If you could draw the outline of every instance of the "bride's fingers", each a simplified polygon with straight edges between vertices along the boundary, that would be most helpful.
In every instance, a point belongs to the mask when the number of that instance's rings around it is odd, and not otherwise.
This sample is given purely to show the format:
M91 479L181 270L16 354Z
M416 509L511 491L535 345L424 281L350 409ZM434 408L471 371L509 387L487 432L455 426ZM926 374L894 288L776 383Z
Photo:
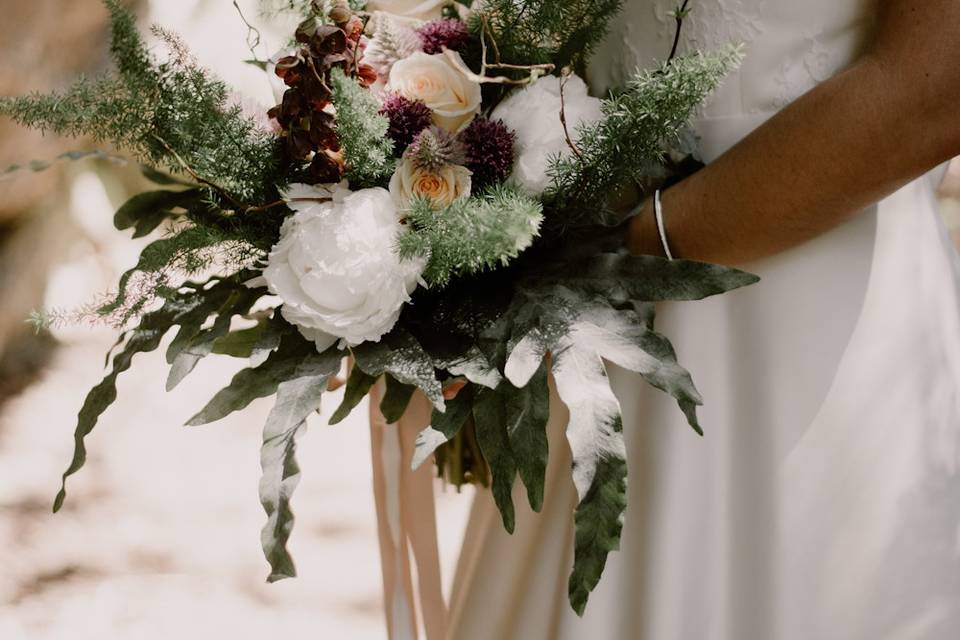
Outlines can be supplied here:
M334 376L329 379L327 385L327 391L334 391L345 385L346 382L344 378L340 376Z

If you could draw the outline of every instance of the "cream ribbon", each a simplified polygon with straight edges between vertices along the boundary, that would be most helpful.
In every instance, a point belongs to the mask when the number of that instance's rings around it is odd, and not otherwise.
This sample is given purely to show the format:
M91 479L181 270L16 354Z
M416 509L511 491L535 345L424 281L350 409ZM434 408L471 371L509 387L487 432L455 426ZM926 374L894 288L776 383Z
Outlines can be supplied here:
M416 472L410 468L417 433L429 424L432 408L428 400L420 393L415 393L407 410L396 424L388 424L378 407L385 391L382 379L373 387L370 396L370 419L374 489L382 565L385 613L389 640L414 640L418 639L417 608L418 604L426 640L446 640L447 626L447 608L442 592L434 497L433 464L423 464ZM417 590L413 585L411 551L417 574Z

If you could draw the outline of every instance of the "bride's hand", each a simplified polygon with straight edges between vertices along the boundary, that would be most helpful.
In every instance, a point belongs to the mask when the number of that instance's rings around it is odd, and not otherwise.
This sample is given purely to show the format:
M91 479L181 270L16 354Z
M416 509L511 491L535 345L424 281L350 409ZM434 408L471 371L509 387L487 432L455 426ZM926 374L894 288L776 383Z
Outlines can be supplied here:
M786 250L831 229L932 168L960 154L960 120L957 116L960 76L960 1L934 0L918 3L911 0L887 0L881 2L879 27L874 45L851 67L804 95L704 169L664 191L661 198L665 230L674 256L727 264L740 264ZM649 205L629 226L627 241L631 251L659 254L656 225Z
M661 257L666 257L659 235L656 224L652 198L648 198L642 204L638 213L628 222L626 244L629 251L635 255L651 255Z

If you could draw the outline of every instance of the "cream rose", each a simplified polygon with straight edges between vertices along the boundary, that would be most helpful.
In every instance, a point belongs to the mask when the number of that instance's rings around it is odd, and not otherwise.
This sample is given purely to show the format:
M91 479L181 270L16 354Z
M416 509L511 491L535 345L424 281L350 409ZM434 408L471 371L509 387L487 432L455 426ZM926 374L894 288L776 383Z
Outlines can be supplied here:
M433 113L434 124L452 133L457 133L467 127L480 110L481 102L481 85L465 75L447 56L453 57L463 64L457 53L448 51L446 55L417 52L407 58L397 61L392 67L388 89L409 99L422 101Z
M431 171L418 167L412 159L406 157L400 163L390 182L389 189L395 203L401 209L406 208L415 197L426 197L438 208L445 208L458 200L470 197L472 172L463 166L447 165L436 171Z
M401 260L394 251L398 236L405 231L389 193L380 187L352 192L340 185L328 189L292 184L285 196L295 213L283 223L280 240L269 255L262 282L283 301L281 315L322 351L340 340L352 346L367 341L377 341L392 329L417 285L424 266L423 261Z

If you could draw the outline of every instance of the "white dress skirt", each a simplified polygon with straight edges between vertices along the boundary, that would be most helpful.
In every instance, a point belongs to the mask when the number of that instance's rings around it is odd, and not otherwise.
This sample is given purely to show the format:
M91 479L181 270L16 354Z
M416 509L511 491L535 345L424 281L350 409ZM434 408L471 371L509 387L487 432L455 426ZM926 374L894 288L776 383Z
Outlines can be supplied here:
M760 284L703 302L661 305L657 328L671 338L706 400L700 416L707 436L695 436L672 401L624 370L610 373L623 410L629 467L629 498L621 550L614 553L582 619L571 611L566 594L573 547L572 513L576 500L563 433L566 417L558 400L551 425L551 458L543 513L532 514L521 491L516 491L517 523L515 535L506 534L489 493L479 494L472 512L455 582L450 621L451 640L851 640L960 638L960 270L937 210L935 192L942 170L918 179L835 230L781 255L746 267L763 278ZM705 161L718 156L785 105L854 60L871 34L875 3L850 0L698 0L684 28L685 47L710 49L732 42L745 42L746 62L711 101L697 125ZM628 0L623 20L616 24L591 72L597 87L619 84L635 67L665 56L672 42L674 0Z

